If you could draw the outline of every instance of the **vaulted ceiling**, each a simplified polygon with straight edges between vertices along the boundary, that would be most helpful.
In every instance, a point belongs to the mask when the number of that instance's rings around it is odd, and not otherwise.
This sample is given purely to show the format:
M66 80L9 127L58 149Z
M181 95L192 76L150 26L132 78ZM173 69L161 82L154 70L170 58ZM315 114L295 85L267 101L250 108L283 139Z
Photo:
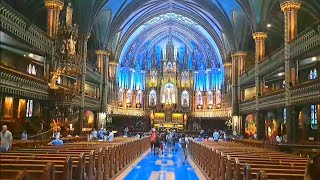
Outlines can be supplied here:
M127 49L133 41L147 31L140 28L146 24L145 23L164 14L173 13L189 19L198 24L201 29L197 28L181 23L177 23L185 28L178 33L183 34L189 30L194 32L193 39L196 33L208 39L212 39L214 42L210 42L211 46L216 48L224 61L231 52L240 50L253 51L253 42L251 34L256 31L264 31L268 33L268 38L266 44L267 53L274 50L283 44L283 14L280 9L280 3L284 0L65 0L71 2L74 8L74 14L75 20L80 26L80 33L91 33L91 37L89 43L89 51L93 56L94 49L107 49L112 51L112 58L119 60L121 53ZM45 30L46 24L46 11L43 0L2 0L13 7L31 21L40 27ZM320 0L299 0L302 4L301 9L298 14L298 28L300 32L320 19ZM153 27L159 26L159 23L154 23ZM64 9L60 15L64 17ZM271 27L266 26L271 23Z

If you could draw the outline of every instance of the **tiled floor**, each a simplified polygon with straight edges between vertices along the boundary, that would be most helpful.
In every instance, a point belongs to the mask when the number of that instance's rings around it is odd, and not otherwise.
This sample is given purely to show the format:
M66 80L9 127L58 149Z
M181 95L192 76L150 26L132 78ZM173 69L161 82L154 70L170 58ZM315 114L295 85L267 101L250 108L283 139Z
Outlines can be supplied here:
M129 167L130 169L120 175L117 179L132 180L196 180L200 179L201 180L205 179L203 175L202 175L200 171L192 161L190 157L184 166L182 163L181 158L182 154L182 150L178 147L178 151L170 155L165 151L163 157L159 157L158 155L151 155L150 151L141 158L139 162L133 163L133 166Z

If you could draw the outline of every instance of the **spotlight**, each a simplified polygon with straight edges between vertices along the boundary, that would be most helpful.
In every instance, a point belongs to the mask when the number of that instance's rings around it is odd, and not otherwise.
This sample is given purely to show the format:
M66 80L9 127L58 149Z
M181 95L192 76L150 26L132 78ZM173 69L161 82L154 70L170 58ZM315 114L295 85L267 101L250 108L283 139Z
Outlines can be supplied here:
M278 76L282 76L284 74L282 73L278 73Z
M312 61L316 61L318 59L316 57L312 57L311 59Z
M31 52L29 55L30 58L33 58L33 54Z
M269 29L272 25L271 24L267 24L267 26Z

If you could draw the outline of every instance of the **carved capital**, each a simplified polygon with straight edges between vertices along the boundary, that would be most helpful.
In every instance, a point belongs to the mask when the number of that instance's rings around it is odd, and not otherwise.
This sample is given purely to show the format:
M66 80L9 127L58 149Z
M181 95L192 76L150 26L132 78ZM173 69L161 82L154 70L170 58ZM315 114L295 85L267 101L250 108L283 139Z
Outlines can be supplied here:
M281 11L285 12L292 11L298 11L300 9L301 5L301 3L297 2L290 1L286 1L280 4Z
M61 11L63 8L64 4L63 0L45 0L45 6L49 9L55 9Z
M263 32L256 32L252 34L253 39L258 40L265 40L267 37L267 33Z
M113 66L117 66L118 64L118 63L113 61L108 63L110 64L108 65Z
M243 51L239 51L232 53L232 56L233 58L243 56L247 56L247 53Z
M111 54L107 51L101 50L97 50L94 52L98 55L106 55L107 56Z
M224 65L225 67L229 67L233 65L232 64L231 62L225 62Z

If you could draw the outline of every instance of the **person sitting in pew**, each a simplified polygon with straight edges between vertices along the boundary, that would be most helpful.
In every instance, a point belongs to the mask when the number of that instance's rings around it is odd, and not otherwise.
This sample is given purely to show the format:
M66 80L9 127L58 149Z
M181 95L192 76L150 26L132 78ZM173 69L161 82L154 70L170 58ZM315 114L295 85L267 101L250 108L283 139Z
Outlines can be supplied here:
M57 137L56 138L56 139L50 142L48 145L60 146L64 144L62 140Z
M218 131L216 129L213 134L213 140L216 142L218 142L220 137L220 135Z
M90 140L97 140L98 138L98 136L97 131L93 128L91 133L90 136Z
M97 135L99 140L103 140L106 132L102 127L98 132Z
M27 140L28 136L26 132L26 130L24 130L21 136L21 140Z

